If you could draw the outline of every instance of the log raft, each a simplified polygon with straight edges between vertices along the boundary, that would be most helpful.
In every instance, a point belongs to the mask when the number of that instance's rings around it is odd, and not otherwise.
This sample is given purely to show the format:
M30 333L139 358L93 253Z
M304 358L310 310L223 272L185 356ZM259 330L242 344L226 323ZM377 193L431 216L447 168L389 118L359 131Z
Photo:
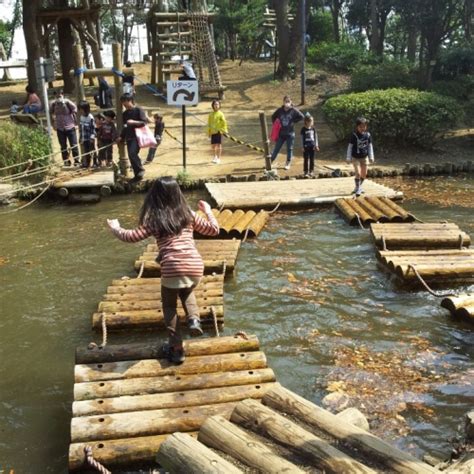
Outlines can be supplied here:
M336 207L350 225L359 225L359 220L363 226L378 222L382 223L393 222L413 222L416 218L391 200L385 197L368 196L366 197L337 199L335 202Z
M234 272L237 256L240 248L241 240L232 238L231 240L212 240L204 239L196 240L196 247L203 259L204 263L204 274L218 273L222 273L225 266L226 275L230 275ZM142 271L142 276L147 277L157 277L161 276L161 266L156 261L158 254L158 248L156 244L149 244L142 255L135 261L134 267L137 272Z
M431 285L443 285L466 284L474 281L474 250L464 248L462 249L407 250L384 251L378 250L376 254L379 262L383 268L395 275L398 280L401 284L422 288L422 283L419 276L427 283Z
M161 280L157 278L138 278L134 279L127 279L113 280L92 318L92 326L96 331L101 329L102 319L105 315L108 329L113 330L157 328L165 329L161 300ZM225 277L221 274L216 275L205 275L201 280L195 291L203 326L208 327L214 327L214 314L219 325L224 325L224 293L223 286ZM179 302L178 311L182 325L187 324L184 311Z
M450 297L444 298L441 302L441 306L446 309L450 311L453 316L463 319L472 323L474 323L474 294L473 293L469 294L462 294L455 297Z

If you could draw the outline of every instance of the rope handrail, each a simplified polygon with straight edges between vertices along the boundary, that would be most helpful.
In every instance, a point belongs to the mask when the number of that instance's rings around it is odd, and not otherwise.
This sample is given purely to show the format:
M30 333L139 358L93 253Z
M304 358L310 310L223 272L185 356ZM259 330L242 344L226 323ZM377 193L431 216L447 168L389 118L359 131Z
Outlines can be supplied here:
M414 264L408 264L408 267L407 274L410 269L412 269L419 281L430 294L436 297L441 298L448 297L457 296L457 294L453 292L439 293L437 293L429 287L429 286L420 274Z
M113 474L109 470L104 467L101 463L94 459L92 449L92 447L88 445L84 447L85 461L90 467L94 468L94 469L102 474Z
M211 306L210 308L212 317L213 317L214 326L215 332L217 337L220 337L220 334L218 326L217 317L216 312L214 306Z
M44 195L46 191L50 188L51 184L48 184L41 192L30 201L24 205L14 209L5 211L0 213L0 215L13 213L23 209L34 203L36 201L43 195Z

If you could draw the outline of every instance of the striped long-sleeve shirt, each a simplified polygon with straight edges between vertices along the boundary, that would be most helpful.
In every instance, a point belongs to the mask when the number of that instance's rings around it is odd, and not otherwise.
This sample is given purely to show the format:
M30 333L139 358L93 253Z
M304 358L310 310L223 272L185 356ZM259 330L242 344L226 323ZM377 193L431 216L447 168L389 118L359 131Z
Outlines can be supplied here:
M159 251L158 260L161 266L161 274L163 278L186 277L200 277L203 275L204 265L201 256L196 248L193 236L193 231L209 236L214 236L219 234L219 226L212 212L206 213L207 221L193 212L193 222L187 227L183 229L179 235L175 236L168 236L160 237L160 235L145 226L141 226L134 229L128 230L121 228L111 230L120 240L127 242L137 242L145 239L151 236L155 236Z

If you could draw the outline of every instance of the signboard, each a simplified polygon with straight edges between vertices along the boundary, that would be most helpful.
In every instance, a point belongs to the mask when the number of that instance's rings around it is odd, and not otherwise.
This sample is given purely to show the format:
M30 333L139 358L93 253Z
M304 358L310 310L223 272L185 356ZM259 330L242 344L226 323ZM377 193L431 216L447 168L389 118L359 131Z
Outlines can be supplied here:
M39 79L43 79L47 82L55 81L55 75L53 59L49 58L41 58L34 61L35 66L36 76ZM43 75L43 66L44 68L44 78Z
M170 105L180 106L197 105L199 101L199 88L198 81L194 80L167 80L167 104Z

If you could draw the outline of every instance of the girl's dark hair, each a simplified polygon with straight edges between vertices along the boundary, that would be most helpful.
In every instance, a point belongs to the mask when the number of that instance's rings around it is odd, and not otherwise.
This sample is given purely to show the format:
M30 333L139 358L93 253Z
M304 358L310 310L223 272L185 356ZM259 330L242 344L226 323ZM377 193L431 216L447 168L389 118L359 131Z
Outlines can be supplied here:
M176 180L169 176L155 180L147 194L140 212L139 224L147 227L154 232L158 233L161 237L178 235L182 230L191 224L193 220L193 216Z
M131 67L132 65L131 61L126 61L125 64L126 67Z
M215 104L219 104L220 107L220 101L216 99L215 99L211 102L211 106L213 109Z
M356 126L363 124L368 124L368 120L366 118L362 117L358 117L356 120Z
M86 114L84 115L89 115L90 111L90 104L86 101L80 101L79 106L79 110L83 111Z
M28 84L25 88L25 91L30 94L35 93L36 91L36 90L32 85Z
M108 117L114 119L116 118L116 114L115 111L111 110L106 110L108 111L103 112L104 117Z

